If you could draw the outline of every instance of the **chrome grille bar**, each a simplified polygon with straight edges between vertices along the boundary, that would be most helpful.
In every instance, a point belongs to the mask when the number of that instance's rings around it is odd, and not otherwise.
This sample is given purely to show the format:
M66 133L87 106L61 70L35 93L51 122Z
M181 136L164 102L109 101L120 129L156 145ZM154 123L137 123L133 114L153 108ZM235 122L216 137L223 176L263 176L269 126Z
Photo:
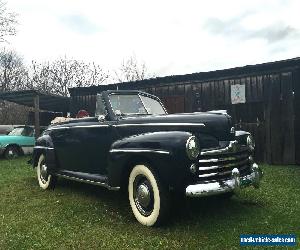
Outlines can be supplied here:
M204 178L214 176L219 174L217 173L211 173L207 174L203 174L199 175L200 178Z
M218 176L231 175L232 171L232 169L229 170L220 172L216 172L207 174L201 174L200 173L199 178L205 178L213 176ZM246 170L248 167L248 165L245 165L241 167L240 166L239 170L242 171Z
M242 174L246 173L250 168L250 163L252 163L252 157L248 147L240 144L236 141L230 141L228 146L223 148L217 149L213 149L203 150L198 160L198 165L197 169L198 178L202 181L211 181L212 179L219 180L230 177L232 173L232 168L237 168Z
M199 166L199 171L211 170L224 168L228 168L237 166L246 164L246 162L247 164L249 160L247 157L247 159L240 161L232 163L230 163L222 165L216 165L204 167Z
M216 163L230 161L238 160L244 158L248 157L248 155L246 154L240 154L242 155L237 155L228 157L218 158L202 159L199 160L199 163Z

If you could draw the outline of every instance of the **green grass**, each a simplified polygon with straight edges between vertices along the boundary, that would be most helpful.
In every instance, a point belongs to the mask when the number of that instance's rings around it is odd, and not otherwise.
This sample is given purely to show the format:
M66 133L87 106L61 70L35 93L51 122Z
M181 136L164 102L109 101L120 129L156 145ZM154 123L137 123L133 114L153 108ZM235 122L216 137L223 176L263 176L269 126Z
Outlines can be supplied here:
M126 195L94 186L60 179L55 191L44 191L39 188L35 176L35 171L26 163L29 158L21 158L16 160L8 161L0 159L0 249L125 249L233 249L240 249L239 242L239 234L261 233L265 234L288 233L296 233L298 238L298 245L295 249L300 249L299 239L300 235L300 166L263 166L265 174L261 188L257 190L250 188L241 191L230 200L221 200L216 198L192 199L174 205L169 224L159 228L148 228L139 224L132 215Z

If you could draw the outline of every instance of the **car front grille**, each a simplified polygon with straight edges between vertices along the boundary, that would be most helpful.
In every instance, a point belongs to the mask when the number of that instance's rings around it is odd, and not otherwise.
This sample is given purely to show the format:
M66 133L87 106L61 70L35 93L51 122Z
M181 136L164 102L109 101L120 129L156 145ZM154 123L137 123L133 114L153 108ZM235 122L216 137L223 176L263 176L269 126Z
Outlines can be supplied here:
M233 141L225 148L206 151L203 151L199 157L197 165L197 180L201 182L211 181L216 180L214 181L225 180L231 177L231 173L234 168L238 169L241 177L251 173L250 167L252 160L251 153L246 146L238 145L236 141Z

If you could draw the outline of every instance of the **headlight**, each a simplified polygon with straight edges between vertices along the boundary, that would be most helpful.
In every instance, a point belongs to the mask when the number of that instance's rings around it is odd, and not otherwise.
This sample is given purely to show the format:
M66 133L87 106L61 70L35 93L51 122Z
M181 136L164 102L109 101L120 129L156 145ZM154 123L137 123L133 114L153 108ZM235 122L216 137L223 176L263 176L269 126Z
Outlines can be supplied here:
M252 135L248 135L247 138L247 145L248 147L252 152L255 148L255 143L254 139Z
M194 136L190 136L192 137L189 137L186 143L186 152L189 159L194 160L199 156L200 150L199 144L197 138Z

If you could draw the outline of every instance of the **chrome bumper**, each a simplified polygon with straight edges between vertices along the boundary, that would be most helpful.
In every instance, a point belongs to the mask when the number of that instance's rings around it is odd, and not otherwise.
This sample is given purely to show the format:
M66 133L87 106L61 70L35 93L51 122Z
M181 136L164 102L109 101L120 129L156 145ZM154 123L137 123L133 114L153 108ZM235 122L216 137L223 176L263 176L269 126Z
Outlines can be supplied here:
M232 177L231 179L224 181L219 181L207 183L191 185L187 186L186 191L186 196L192 197L196 197L207 196L225 193L227 192L231 192L240 188L246 187L251 185L258 189L261 178L264 175L262 171L256 163L253 163L251 167L251 174L241 177L238 169L234 168L231 173Z

